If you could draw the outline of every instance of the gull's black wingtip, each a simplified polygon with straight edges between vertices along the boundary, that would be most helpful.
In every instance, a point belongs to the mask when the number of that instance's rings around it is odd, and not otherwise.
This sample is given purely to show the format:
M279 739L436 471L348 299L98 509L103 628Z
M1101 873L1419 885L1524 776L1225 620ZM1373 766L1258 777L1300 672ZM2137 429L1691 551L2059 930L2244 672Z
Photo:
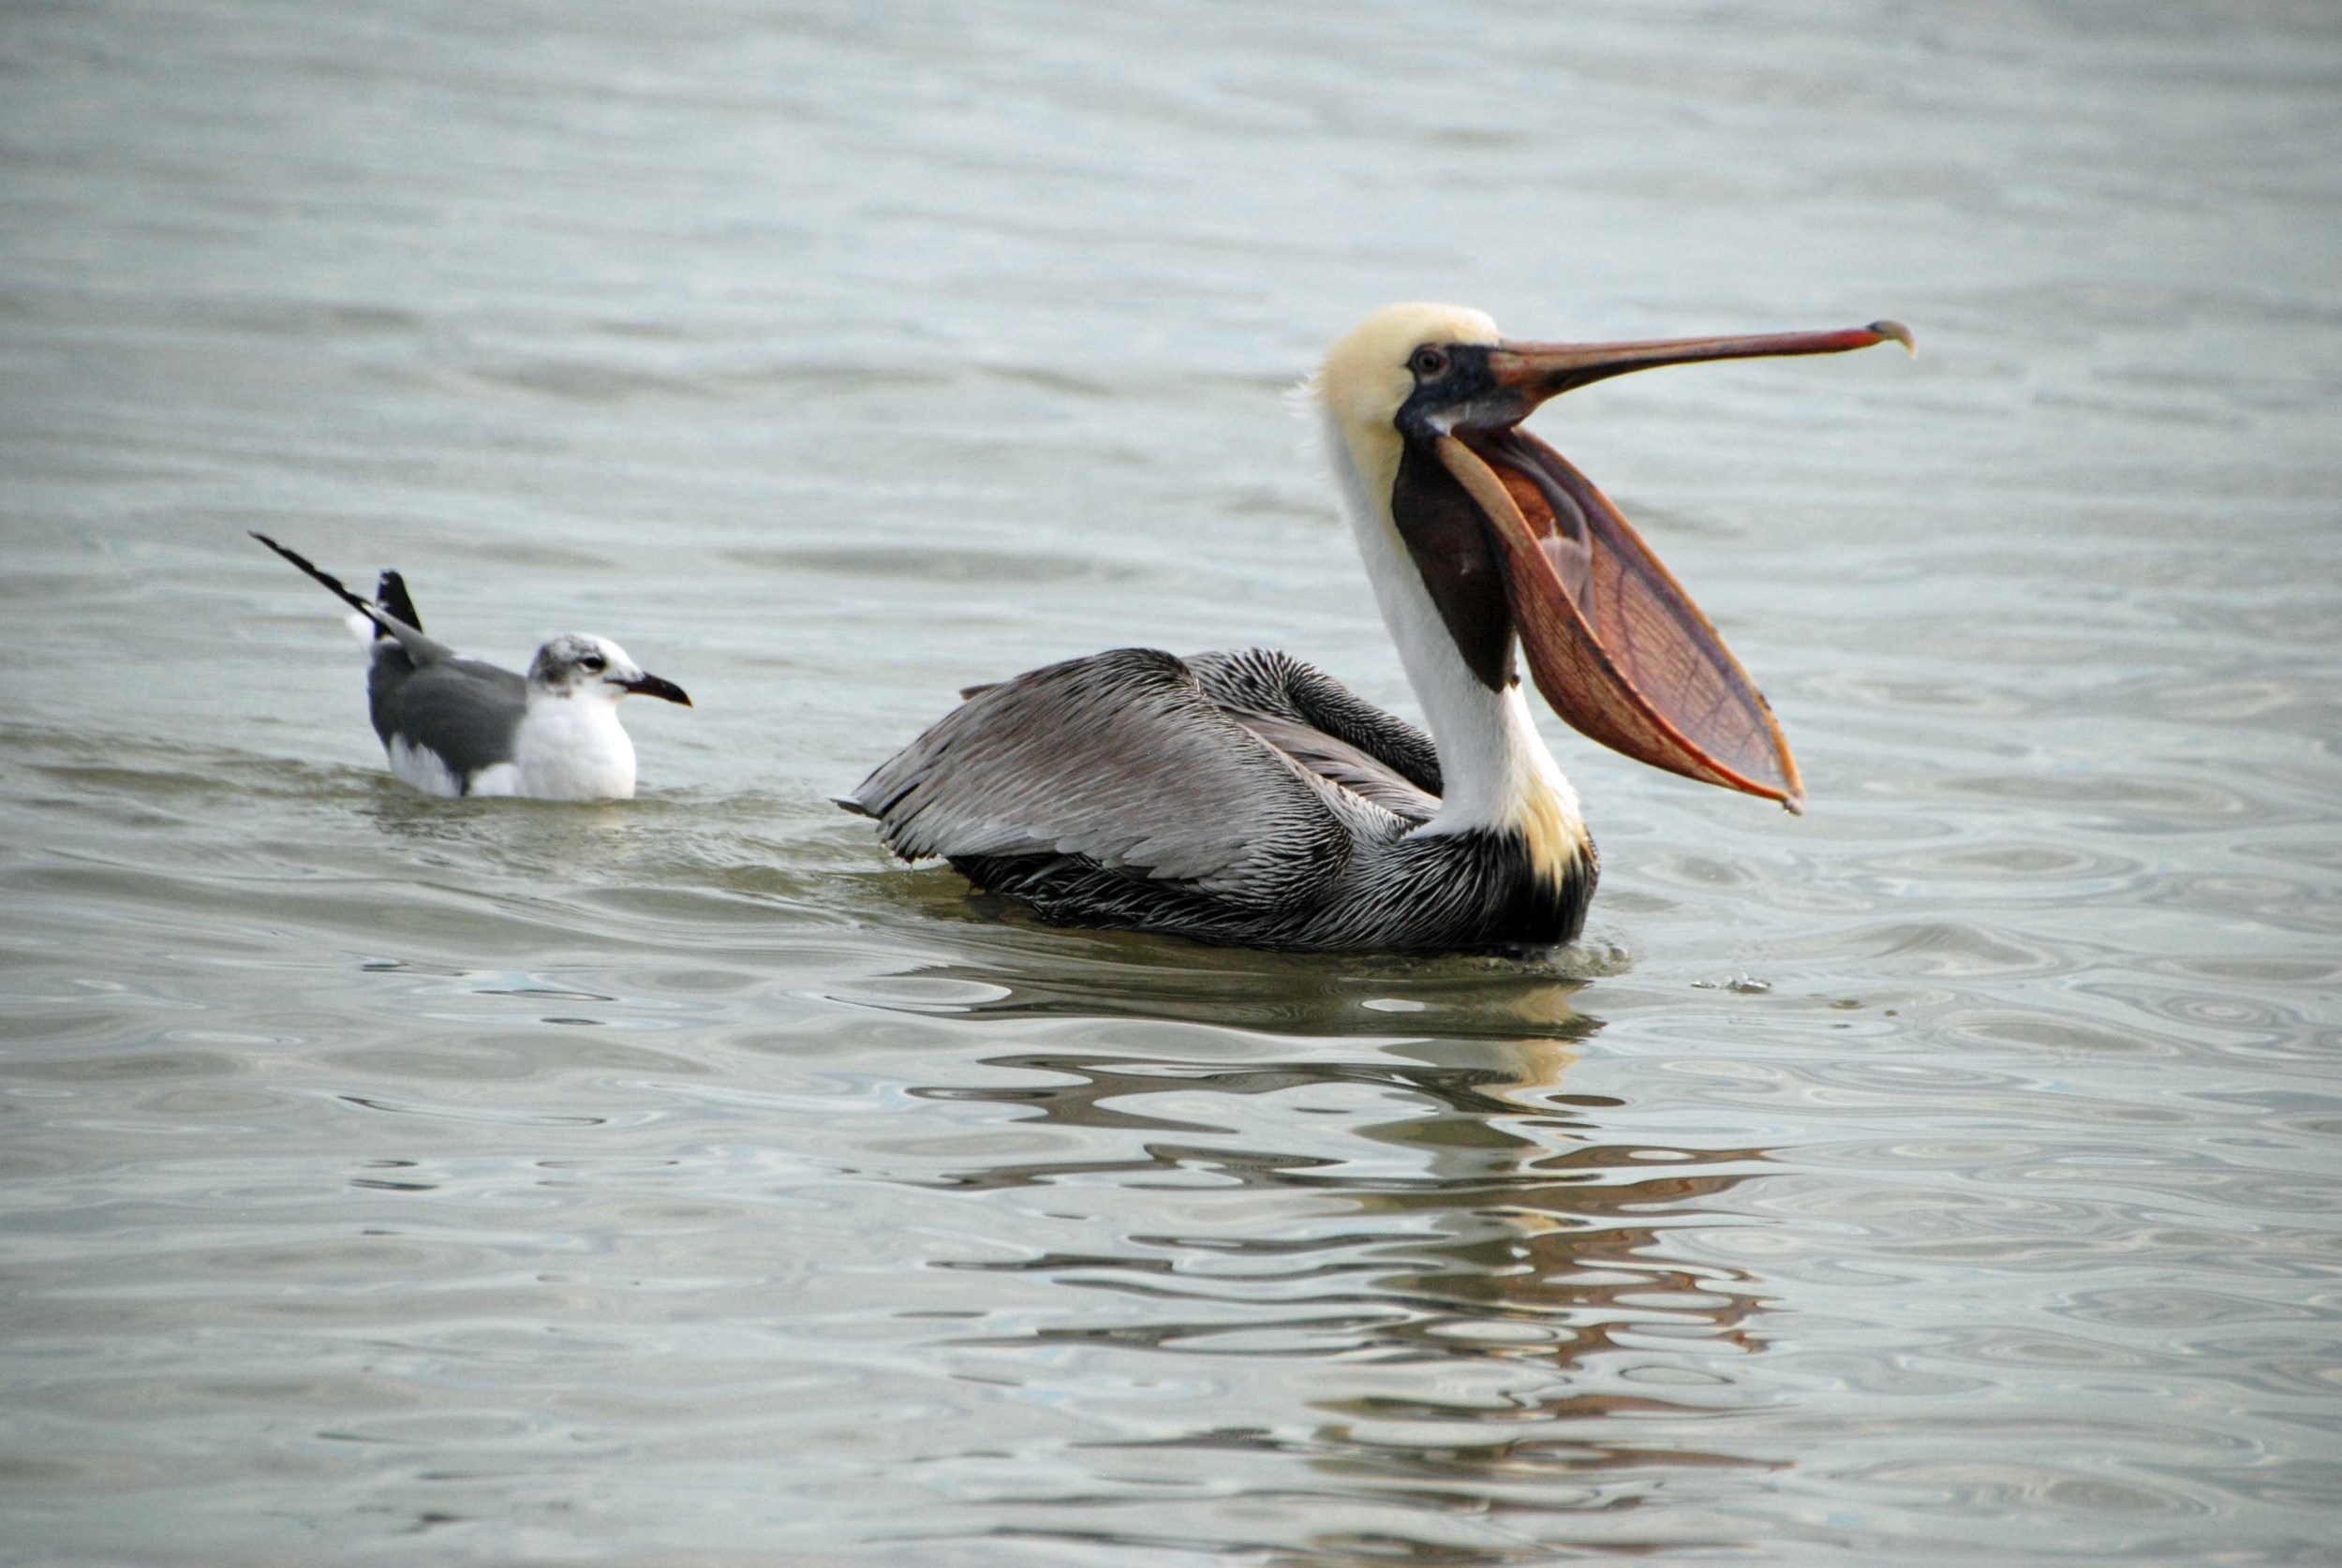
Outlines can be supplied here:
M251 536L325 587L351 607L379 624L376 607L353 593L341 582L298 553L257 530L246 530Z

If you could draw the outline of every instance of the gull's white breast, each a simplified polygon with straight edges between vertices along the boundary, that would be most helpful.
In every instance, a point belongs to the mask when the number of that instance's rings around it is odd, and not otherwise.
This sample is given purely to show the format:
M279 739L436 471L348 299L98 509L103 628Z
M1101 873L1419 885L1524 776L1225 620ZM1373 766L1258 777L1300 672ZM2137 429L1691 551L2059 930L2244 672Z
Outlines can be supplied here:
M561 698L533 691L514 739L515 795L552 800L630 799L635 792L636 759L633 745L619 720L615 703L591 693ZM476 780L473 792L483 792Z

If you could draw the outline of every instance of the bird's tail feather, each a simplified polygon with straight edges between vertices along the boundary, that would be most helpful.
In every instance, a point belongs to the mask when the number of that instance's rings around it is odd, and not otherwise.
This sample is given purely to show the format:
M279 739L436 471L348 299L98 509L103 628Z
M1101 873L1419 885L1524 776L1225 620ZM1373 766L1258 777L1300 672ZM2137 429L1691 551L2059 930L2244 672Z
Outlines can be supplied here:
M384 611L419 631L424 629L401 573L395 570L385 570L379 576L376 601ZM375 633L378 637L390 634L377 623Z
M367 601L351 591L342 582L296 552L256 530L250 535L329 590L374 626L378 632L396 638L410 656L423 661L452 656L452 651L434 642L387 602L379 605ZM402 580L396 584L400 600L407 599ZM386 585L396 579L394 571L383 574ZM411 614L411 602L406 607Z

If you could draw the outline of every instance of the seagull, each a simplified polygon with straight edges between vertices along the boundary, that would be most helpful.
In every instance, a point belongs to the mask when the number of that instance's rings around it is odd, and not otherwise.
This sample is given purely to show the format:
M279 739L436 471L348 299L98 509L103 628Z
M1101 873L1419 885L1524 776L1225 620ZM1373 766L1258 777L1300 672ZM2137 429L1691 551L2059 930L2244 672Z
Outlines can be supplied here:
M425 635L403 579L395 570L381 572L376 602L369 602L295 551L255 530L251 536L327 588L358 613L352 628L369 636L372 660L368 685L372 721L394 776L421 791L440 796L494 796L573 801L632 798L637 759L615 709L622 697L637 692L689 707L689 694L669 680L645 673L615 642L590 634L564 633L539 648L526 675L467 658Z
M1705 361L1836 353L1913 337L1893 320L1844 330L1599 344L1529 343L1505 337L1481 311L1411 303L1379 310L1335 344L1310 386L1351 531L1429 732L1368 703L1323 671L1274 649L1179 657L1150 647L1114 649L980 687L837 803L877 821L885 844L904 861L942 857L971 881L1056 924L1151 931L1221 944L1303 951L1509 951L1578 939L1599 866L1576 794L1533 723L1520 666L1561 717L1593 739L1653 766L1801 808L1803 785L1771 710L1708 620L1616 507L1565 457L1519 427L1548 398L1630 371Z

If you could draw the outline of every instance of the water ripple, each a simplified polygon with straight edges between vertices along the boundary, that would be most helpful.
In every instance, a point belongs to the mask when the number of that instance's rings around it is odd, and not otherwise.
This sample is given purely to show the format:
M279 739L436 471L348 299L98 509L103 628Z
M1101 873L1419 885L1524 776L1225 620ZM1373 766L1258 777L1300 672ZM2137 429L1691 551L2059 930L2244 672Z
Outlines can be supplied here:
M0 749L0 1496L15 1553L44 1561L544 1560L1534 1563L1624 1553L1807 1562L2322 1561L2331 1555L2342 767L2331 385L2334 29L2317 7L1411 7L672 6L156 7L82 0L11 11L0 129L0 479L9 521ZM1537 426L1616 496L1772 694L1812 786L1803 818L1654 774L1547 722L1604 854L1591 942L1535 961L1267 955L1044 926L936 867L907 871L827 801L977 681L1109 645L1284 646L1419 717L1284 392L1366 304L1433 291L1487 304L1514 331L1593 340L1906 315L1928 349L1622 378L1553 404ZM510 662L563 625L608 629L700 705L633 713L644 791L623 806L422 800L386 777L334 607L244 539L259 526L351 573L404 568L436 632Z

